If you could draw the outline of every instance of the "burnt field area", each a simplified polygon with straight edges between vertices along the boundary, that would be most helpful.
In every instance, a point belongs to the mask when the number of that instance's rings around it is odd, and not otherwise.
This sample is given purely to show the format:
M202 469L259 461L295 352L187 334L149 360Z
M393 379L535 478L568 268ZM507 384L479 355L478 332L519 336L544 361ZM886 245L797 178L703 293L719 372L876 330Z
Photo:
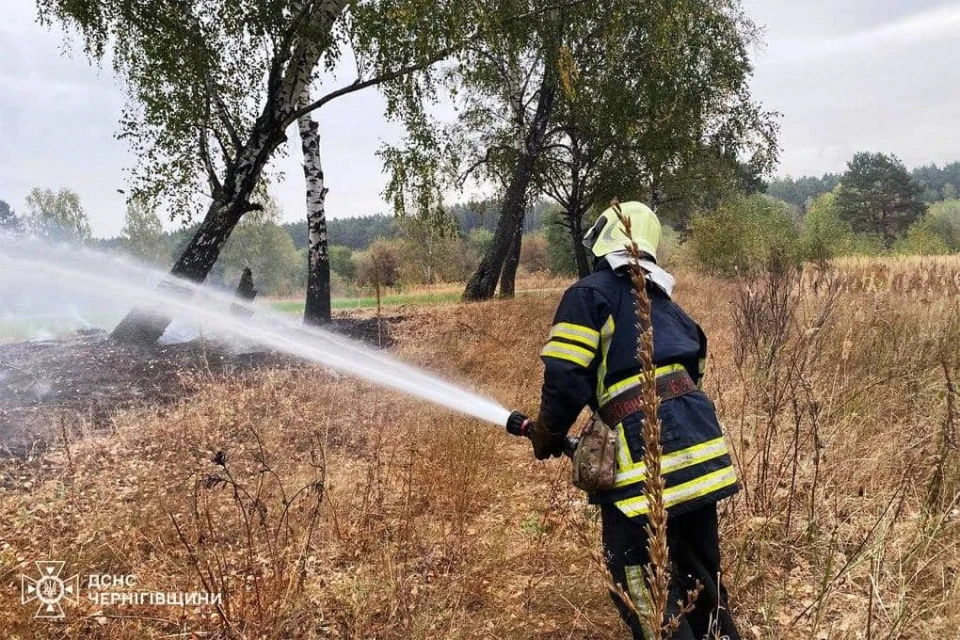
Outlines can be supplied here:
M27 457L37 455L57 440L71 439L88 432L107 428L117 410L149 406L163 407L189 397L206 385L250 372L308 366L298 359L248 344L243 345L202 338L185 342L144 347L115 342L103 331L91 330L53 340L0 343L0 456ZM330 328L340 334L374 346L388 347L391 343L390 328L400 320L399 316L382 318L379 326L376 318L339 317Z

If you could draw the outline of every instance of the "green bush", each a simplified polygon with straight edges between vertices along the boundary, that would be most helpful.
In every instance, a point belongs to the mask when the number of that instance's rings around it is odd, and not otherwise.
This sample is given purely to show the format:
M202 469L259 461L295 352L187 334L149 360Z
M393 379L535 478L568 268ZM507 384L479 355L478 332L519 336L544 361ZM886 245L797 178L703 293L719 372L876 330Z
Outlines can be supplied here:
M477 255L481 257L485 254L492 242L494 233L487 229L482 227L478 227L471 230L467 237L467 244L473 249Z
M227 242L220 257L224 282L233 287L238 280L244 267L251 268L256 288L262 296L275 295L289 295L303 285L303 279L305 263L304 256L297 251L291 238L287 232L272 222L251 222L243 221L235 230Z
M803 219L799 242L799 254L802 259L813 261L825 261L837 256L852 252L854 241L854 237L849 225L840 218L836 206L836 193L828 192L818 196L811 202Z
M950 248L942 236L938 234L929 216L911 225L904 237L897 240L894 246L894 253L910 255L942 255L950 253Z
M931 231L941 237L951 252L960 252L960 199L951 199L931 204L927 217Z
M569 229L565 225L564 210L555 206L547 210L543 219L543 233L546 239L546 255L548 267L551 272L562 275L577 275L577 267Z
M796 263L800 260L798 229L793 210L786 203L765 195L754 194L749 196L739 195L724 199L714 211L698 214L692 219L690 240L694 257L701 268L724 275L759 270L775 260L779 262Z
M353 257L353 253L351 249L347 247L339 245L332 245L329 249L329 253L330 267L332 272L338 275L344 280L349 282L354 280L356 276L356 263Z

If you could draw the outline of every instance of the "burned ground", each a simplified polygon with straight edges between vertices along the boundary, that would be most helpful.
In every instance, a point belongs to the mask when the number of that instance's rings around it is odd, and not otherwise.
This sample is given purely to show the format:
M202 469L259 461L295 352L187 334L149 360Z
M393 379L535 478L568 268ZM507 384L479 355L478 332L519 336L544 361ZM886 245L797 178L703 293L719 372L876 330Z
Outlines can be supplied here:
M165 405L193 395L205 385L253 371L307 366L300 360L281 354L204 339L145 347L117 343L100 331L86 331L71 337L53 340L0 344L0 455L23 457L38 453L53 441L75 435L78 431L107 428L115 411L140 406ZM389 347L392 343L391 330L403 317L397 316L382 319L347 316L336 319L332 328L337 332L373 346Z

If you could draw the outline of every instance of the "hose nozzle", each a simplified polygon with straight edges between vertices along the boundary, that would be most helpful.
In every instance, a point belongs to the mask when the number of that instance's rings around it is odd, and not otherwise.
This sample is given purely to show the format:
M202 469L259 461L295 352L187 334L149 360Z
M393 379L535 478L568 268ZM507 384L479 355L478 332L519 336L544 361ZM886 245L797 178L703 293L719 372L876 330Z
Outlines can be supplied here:
M508 433L517 436L527 436L529 428L532 422L527 416L517 411L513 411L510 415L505 426Z

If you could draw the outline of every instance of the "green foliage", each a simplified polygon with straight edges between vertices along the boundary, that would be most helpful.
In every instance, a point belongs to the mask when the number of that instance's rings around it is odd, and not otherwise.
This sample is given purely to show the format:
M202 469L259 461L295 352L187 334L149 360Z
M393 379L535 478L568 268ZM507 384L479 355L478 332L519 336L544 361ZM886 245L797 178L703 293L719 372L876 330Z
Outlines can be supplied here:
M893 248L894 252L909 255L944 255L950 253L950 249L945 240L933 227L929 218L924 218L911 225L904 237L897 240Z
M952 199L935 203L930 207L927 217L931 230L944 240L951 252L960 252L960 200Z
M22 231L22 222L12 208L7 202L0 200L0 236L16 234Z
M920 199L922 189L912 178L898 158L880 153L856 153L849 163L837 193L836 205L840 218L849 224L855 233L880 233L888 246L925 212L925 206Z
M352 281L355 279L357 266L350 248L339 245L334 245L329 248L329 258L331 271L347 281Z
M128 201L124 224L120 236L120 246L127 254L154 265L166 267L170 261L170 252L165 239L161 221L157 215L143 200L135 198Z
M474 250L476 254L481 256L485 254L493 240L493 232L484 227L478 227L471 230L468 235L467 240L470 247Z
M802 229L800 237L800 254L803 259L814 261L825 261L837 256L846 254L851 252L854 240L849 225L840 218L836 205L836 195L833 191L819 195L808 203L806 214L802 221Z
M402 263L401 268L404 282L411 284L431 284L444 281L464 281L475 263L469 253L464 251L464 244L452 224L441 226L434 221L416 217L409 217L398 220L402 235L400 241Z
M331 243L335 243L355 251L367 249L373 241L381 237L389 239L396 237L400 233L393 216L379 214L375 215L327 219L328 237ZM308 244L308 232L306 221L283 224L284 229L291 235L298 249L306 248Z
M930 203L940 200L948 200L957 198L957 188L960 184L960 162L953 162L945 165L941 168L934 164L918 167L913 170L912 176L922 189L924 201Z
M748 50L755 43L757 30L736 1L719 3L701 0L681 0L669 3L609 3L596 9L604 17L570 38L572 73L564 89L557 118L563 133L543 164L544 190L574 215L591 207L604 205L612 198L652 202L664 220L682 224L695 207L711 207L730 190L756 190L759 176L773 168L778 154L776 115L763 111L750 94L749 81L753 70Z
M661 229L661 238L657 256L659 264L669 267L680 263L682 254L681 247L681 236L673 227L667 224L662 224Z
M561 275L572 276L577 275L577 267L570 232L565 222L565 213L561 208L555 207L548 210L544 217L543 231L547 244L547 261L551 272Z
M766 186L766 194L794 205L805 211L814 199L825 193L832 191L840 182L841 177L839 174L827 173L819 177L813 176L802 176L795 178L789 176L773 180Z
M736 196L725 199L715 211L699 214L692 219L690 241L696 261L705 270L729 276L738 273L750 272L762 268L774 260L793 262L798 259L798 237L797 224L790 206L786 203L764 195Z
M229 285L236 284L244 267L251 267L255 285L261 295L287 295L303 286L305 257L298 252L288 234L280 227L273 222L244 221L236 229L225 246L220 258L220 263L223 268L223 281Z
M80 243L89 240L92 234L87 216L82 207L77 194L65 187L56 192L50 189L33 188L28 195L26 201L28 212L24 219L26 227L34 235L47 241Z

